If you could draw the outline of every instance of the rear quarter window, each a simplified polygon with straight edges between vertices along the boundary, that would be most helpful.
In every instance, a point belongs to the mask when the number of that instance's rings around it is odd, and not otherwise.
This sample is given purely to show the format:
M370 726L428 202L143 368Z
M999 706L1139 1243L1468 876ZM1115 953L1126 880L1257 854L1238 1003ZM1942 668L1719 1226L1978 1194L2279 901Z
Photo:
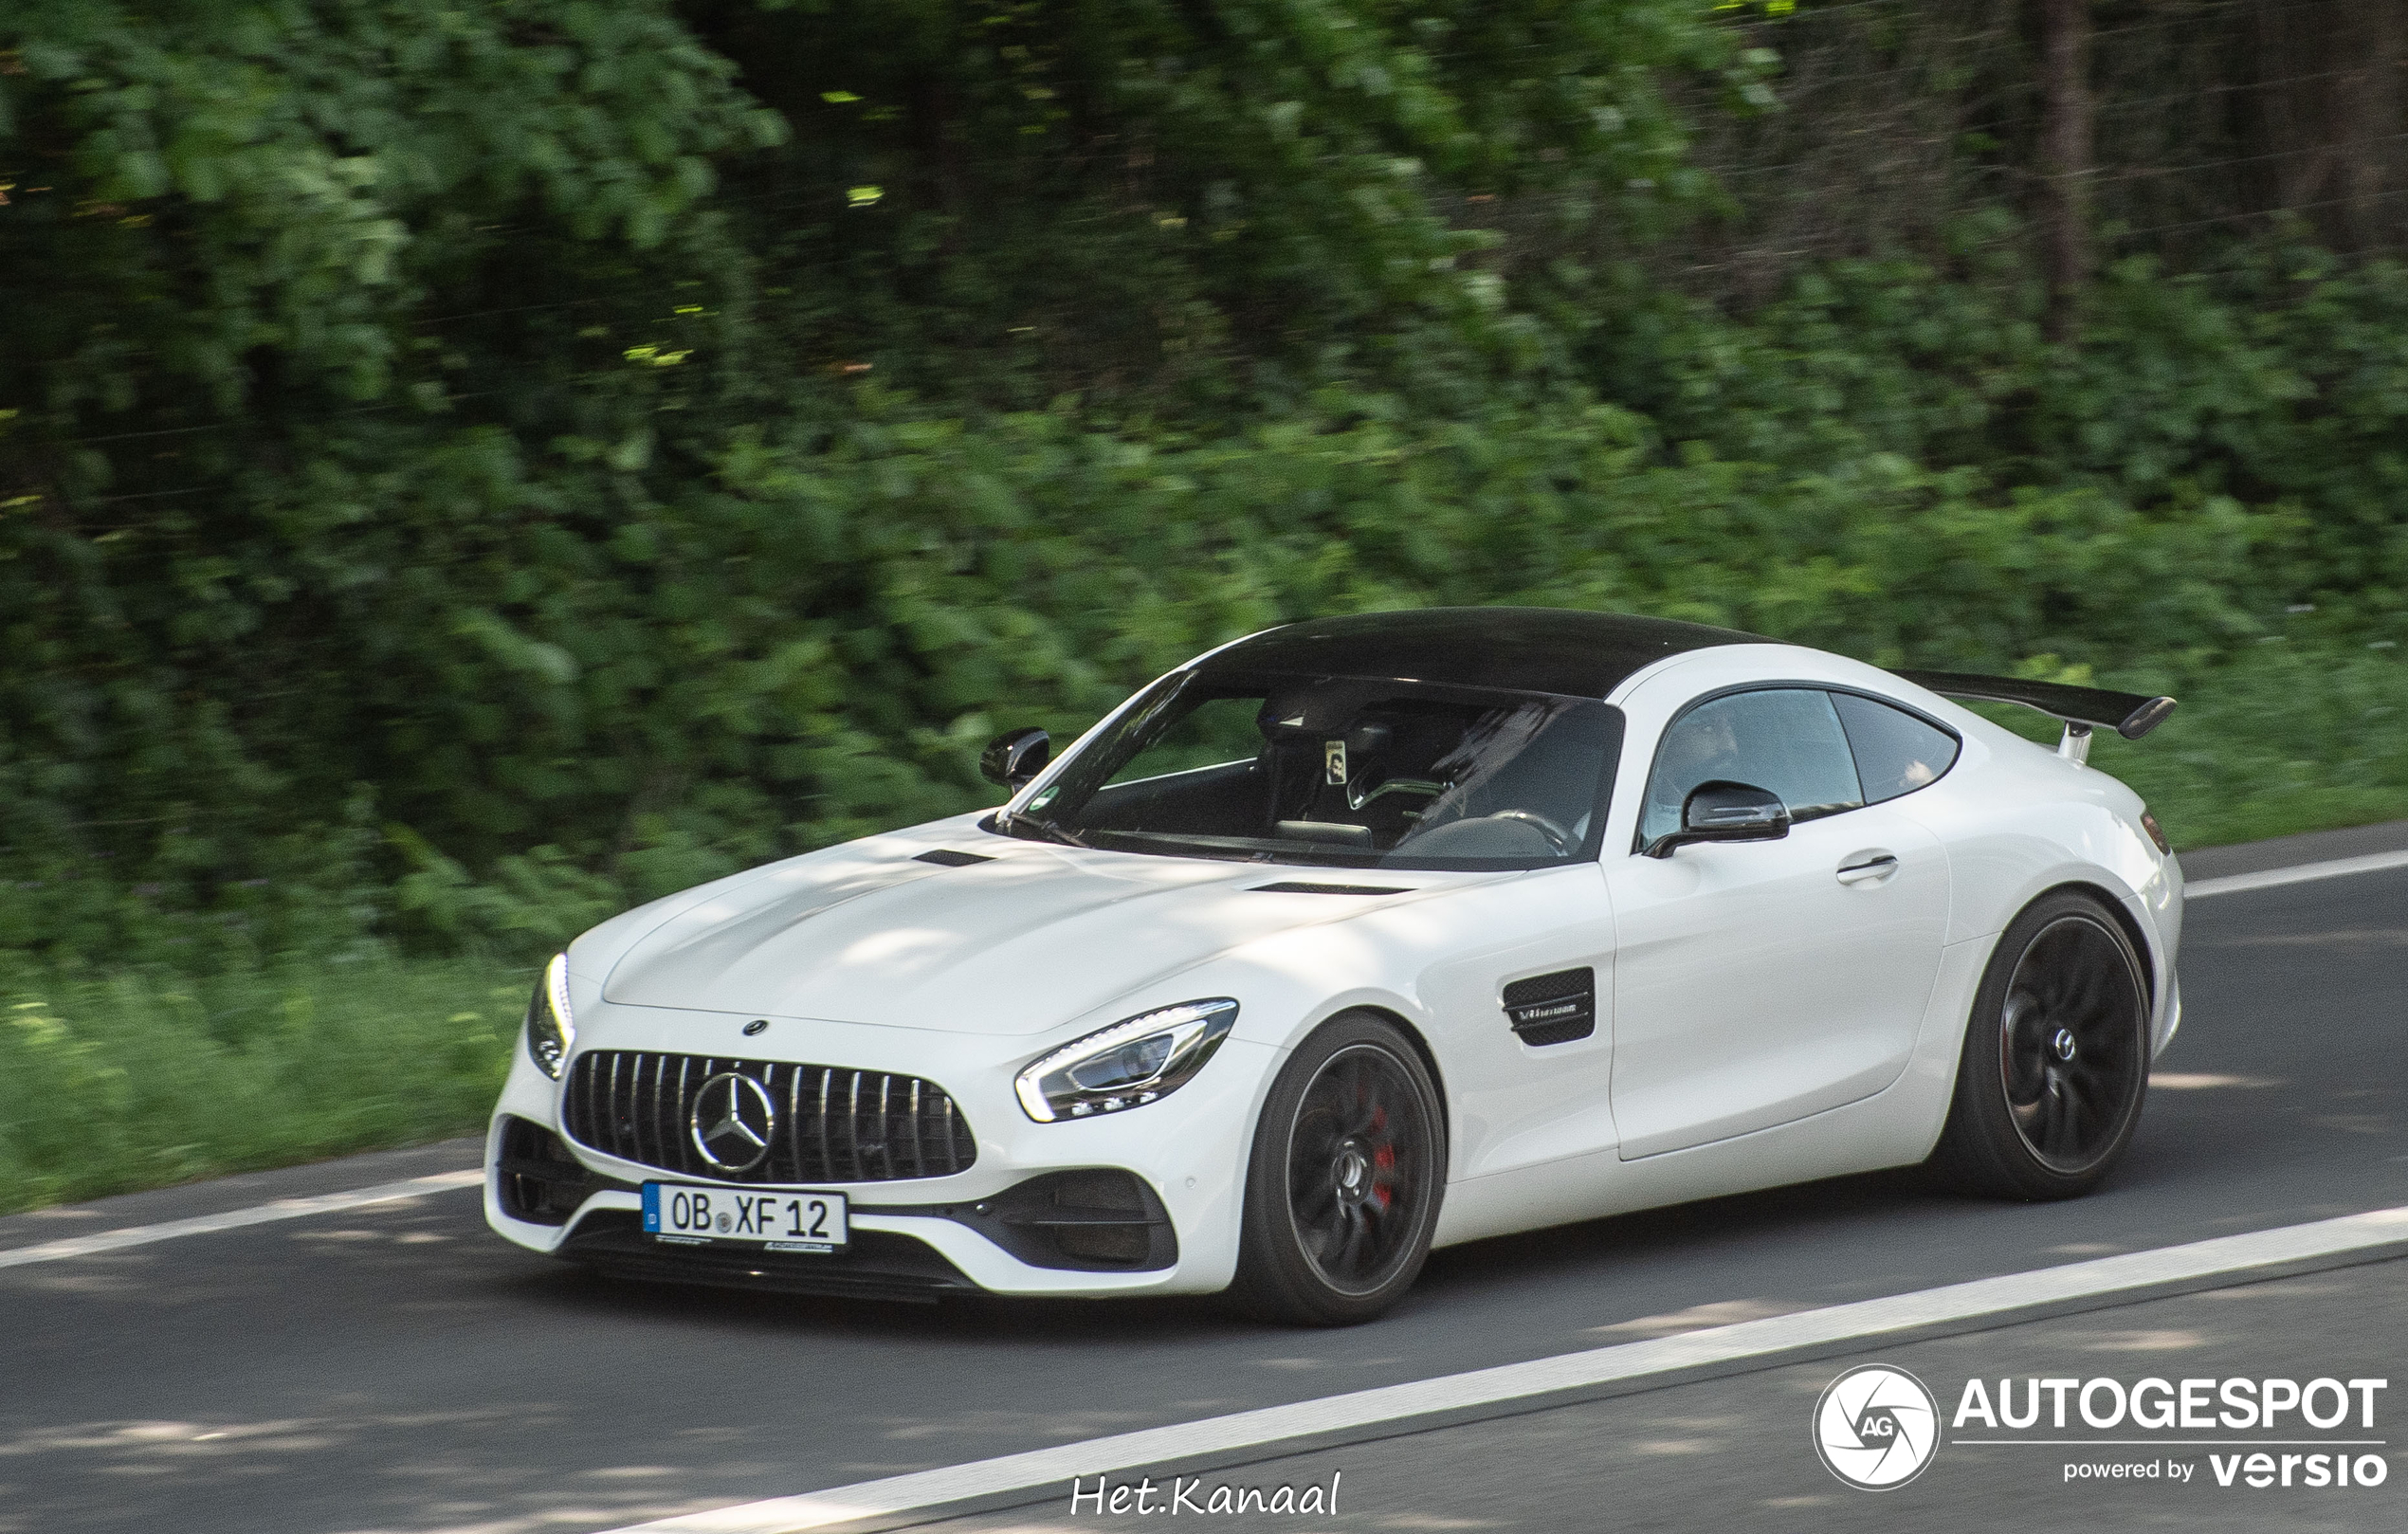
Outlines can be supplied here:
M1835 693L1832 696L1855 759L1866 803L1877 803L1906 794L1936 781L1951 768L1961 747L1956 737L1906 710L1855 694Z

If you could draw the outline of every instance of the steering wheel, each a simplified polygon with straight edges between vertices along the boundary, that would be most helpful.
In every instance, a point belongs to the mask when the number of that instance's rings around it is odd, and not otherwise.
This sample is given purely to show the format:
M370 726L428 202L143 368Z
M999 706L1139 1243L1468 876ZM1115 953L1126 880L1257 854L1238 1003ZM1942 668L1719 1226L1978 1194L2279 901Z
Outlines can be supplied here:
M1575 847L1575 839L1560 826L1548 817L1529 810L1514 809L1495 813L1485 818L1521 821L1531 825L1546 837L1558 856L1570 856Z

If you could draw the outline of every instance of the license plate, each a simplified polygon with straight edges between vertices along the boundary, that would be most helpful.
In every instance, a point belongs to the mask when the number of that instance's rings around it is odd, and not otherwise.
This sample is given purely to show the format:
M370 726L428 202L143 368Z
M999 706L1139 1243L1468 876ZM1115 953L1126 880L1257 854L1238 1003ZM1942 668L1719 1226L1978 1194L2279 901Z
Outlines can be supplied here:
M742 1190L647 1181L642 1188L644 1231L660 1242L686 1245L733 1243L776 1252L829 1254L844 1251L849 1238L847 1197L835 1193Z

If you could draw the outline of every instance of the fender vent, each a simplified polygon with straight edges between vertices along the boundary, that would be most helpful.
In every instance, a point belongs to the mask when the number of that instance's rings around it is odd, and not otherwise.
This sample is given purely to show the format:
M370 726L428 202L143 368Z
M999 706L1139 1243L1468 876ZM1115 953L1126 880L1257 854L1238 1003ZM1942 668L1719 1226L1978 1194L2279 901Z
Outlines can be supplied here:
M1253 892L1267 892L1368 896L1383 896L1409 892L1409 887L1399 887L1294 881L1283 881L1253 887Z
M994 860L988 856L948 849L936 849L919 854L912 860L947 867L965 867Z
M1503 1007L1511 1028L1525 1044L1543 1047L1590 1037L1596 1030L1595 969L1584 967L1517 980L1504 987Z

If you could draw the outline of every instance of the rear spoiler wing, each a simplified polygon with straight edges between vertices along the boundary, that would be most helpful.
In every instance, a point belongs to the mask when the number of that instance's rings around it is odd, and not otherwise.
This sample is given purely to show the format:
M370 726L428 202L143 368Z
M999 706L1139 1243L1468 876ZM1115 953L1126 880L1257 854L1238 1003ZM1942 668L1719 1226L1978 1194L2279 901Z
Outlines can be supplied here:
M1954 672L1901 670L1894 673L1902 679L1945 696L2015 704L2031 708L2062 721L2065 728L2058 754L2078 764L2086 760L2093 726L2110 728L2127 740L2139 740L2164 721L2178 704L2172 697L2150 697L2101 688Z

